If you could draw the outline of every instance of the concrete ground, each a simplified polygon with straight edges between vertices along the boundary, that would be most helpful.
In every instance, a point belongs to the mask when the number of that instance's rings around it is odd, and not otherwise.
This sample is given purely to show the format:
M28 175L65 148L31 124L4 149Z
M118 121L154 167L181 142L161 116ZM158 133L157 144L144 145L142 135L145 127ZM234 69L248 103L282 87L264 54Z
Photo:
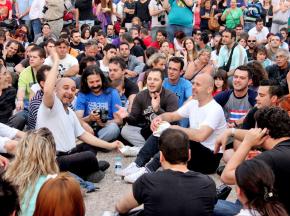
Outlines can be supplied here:
M97 153L98 160L106 160L111 164L110 168L106 171L106 175L104 179L96 185L101 188L97 191L92 193L85 193L84 197L86 209L86 216L102 216L105 211L114 211L115 204L122 196L130 191L133 185L125 183L123 180L120 182L114 182L114 157L122 155L114 150L114 152L104 153ZM122 163L124 168L131 162L134 160L134 157L122 157ZM221 183L217 175L211 175L215 182L218 187ZM234 188L227 200L235 200L236 196Z

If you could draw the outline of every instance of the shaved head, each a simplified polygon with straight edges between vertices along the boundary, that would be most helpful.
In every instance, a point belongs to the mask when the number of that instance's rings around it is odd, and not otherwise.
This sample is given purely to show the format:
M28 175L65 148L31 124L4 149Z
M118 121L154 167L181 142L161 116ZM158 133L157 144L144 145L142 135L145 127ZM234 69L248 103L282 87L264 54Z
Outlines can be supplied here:
M75 82L70 78L64 77L66 78L61 78L57 80L56 84L56 88L58 89L62 87L64 85L69 85L67 84L72 85L76 86L75 85Z
M212 98L212 94L214 86L214 80L212 76L206 73L202 73L200 74L199 74L195 77L193 82L192 85L192 95L194 99L201 101L203 100Z
M212 76L207 73L201 73L197 75L195 79L198 78L201 82L202 83L207 87L212 87L213 89L214 85L214 80Z

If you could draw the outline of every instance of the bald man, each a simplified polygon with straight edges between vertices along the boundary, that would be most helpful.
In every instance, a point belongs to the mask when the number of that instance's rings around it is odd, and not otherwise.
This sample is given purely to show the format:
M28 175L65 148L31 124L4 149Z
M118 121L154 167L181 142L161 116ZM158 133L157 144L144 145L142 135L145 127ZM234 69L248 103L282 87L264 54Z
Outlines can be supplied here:
M177 129L181 130L187 134L190 140L191 158L187 165L190 170L201 172L207 174L214 173L218 167L222 154L214 154L214 145L216 137L226 129L226 123L222 107L213 99L212 94L214 83L213 78L207 74L203 73L196 76L192 84L192 99L187 103L186 103L175 112L167 112L160 115L153 120L151 126L151 130L155 132L159 125L162 121L173 122L179 121L183 118L189 118L190 128L184 128L176 125L172 125L171 128ZM152 161L144 167L143 167L158 151L158 138L152 135L146 142L144 146L140 151L135 161L120 173L125 176L125 180L132 183L140 176L144 173L157 170L160 165L154 160Z
M103 171L109 167L109 163L105 162L99 164L96 158L97 147L109 149L117 148L121 143L117 141L110 143L97 138L83 129L74 111L69 106L72 102L75 96L76 90L75 82L71 79L67 78L62 78L57 81L58 72L59 58L55 50L51 50L51 54L53 62L53 66L47 76L43 91L44 92L43 99L38 111L36 126L36 130L42 127L47 127L53 134L56 145L57 162L61 171L69 171L78 175L86 180L96 182L100 181L104 176ZM75 140L77 138L87 144L76 145Z

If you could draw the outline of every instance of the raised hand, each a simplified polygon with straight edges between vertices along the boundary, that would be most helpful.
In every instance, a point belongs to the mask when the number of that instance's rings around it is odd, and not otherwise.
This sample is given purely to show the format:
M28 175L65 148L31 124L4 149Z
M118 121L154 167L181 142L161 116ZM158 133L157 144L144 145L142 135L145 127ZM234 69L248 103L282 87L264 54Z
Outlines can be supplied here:
M129 116L129 114L126 108L122 107L121 106L116 104L116 109L117 107L118 111L114 113L115 116L120 119L123 119Z

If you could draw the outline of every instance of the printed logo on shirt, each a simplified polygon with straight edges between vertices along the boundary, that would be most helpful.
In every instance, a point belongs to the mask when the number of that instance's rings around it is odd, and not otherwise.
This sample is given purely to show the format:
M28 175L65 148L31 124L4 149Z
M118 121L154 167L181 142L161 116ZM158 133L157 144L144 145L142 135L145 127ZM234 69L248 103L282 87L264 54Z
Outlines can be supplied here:
M249 110L229 110L229 120L227 121L232 122L233 122L240 119L246 115L248 111Z

